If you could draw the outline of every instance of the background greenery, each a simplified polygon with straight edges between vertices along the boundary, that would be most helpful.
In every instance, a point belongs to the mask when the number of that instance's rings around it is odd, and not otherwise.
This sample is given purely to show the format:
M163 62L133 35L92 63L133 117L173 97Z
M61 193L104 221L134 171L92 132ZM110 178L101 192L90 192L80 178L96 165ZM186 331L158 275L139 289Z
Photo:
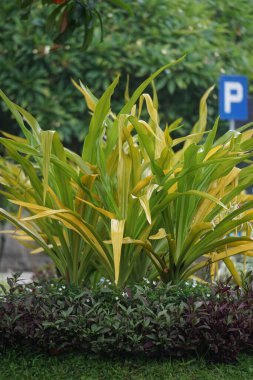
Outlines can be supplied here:
M199 100L204 91L213 83L217 84L220 73L238 73L247 75L251 81L253 74L253 57L251 51L253 28L253 9L247 0L225 0L221 2L213 0L190 2L186 0L181 0L180 4L175 0L149 0L129 1L133 10L133 16L103 3L97 3L102 16L104 29L104 39L101 44L99 24L92 46L85 52L79 48L83 36L77 31L69 43L62 48L49 50L54 45L45 31L46 8L34 8L28 20L21 20L18 6L15 0L1 3L0 18L6 21L1 25L0 44L0 87L16 102L36 115L44 128L58 129L66 142L76 149L86 130L88 114L82 98L70 82L70 78L81 79L99 96L119 71L122 76L121 84L114 98L116 108L120 107L118 99L122 98L125 88L125 80L128 73L130 77L130 91L159 67L187 52L188 56L185 62L179 65L172 74L169 70L156 81L160 103L160 109L163 124L180 116L184 118L187 126L195 121ZM0 130L9 130L14 128L6 113L1 118ZM217 115L217 90L210 99L210 116Z

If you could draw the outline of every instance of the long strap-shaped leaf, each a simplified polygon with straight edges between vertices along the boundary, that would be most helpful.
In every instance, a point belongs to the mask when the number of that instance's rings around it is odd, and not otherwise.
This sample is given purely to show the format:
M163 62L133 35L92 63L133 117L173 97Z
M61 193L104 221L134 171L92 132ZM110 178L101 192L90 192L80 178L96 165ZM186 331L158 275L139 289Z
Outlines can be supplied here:
M51 155L53 138L54 136L54 131L43 131L41 134L41 146L43 157L43 202L45 206L45 204L47 191L48 191L49 170L50 164Z
M143 82L135 91L129 100L120 111L119 114L130 114L133 107L136 103L138 99L147 87L160 73L169 68L181 62L185 59L185 56L183 56L177 60L165 65L158 70ZM111 151L115 145L118 137L118 129L113 127L108 131L108 135L107 148L106 146L107 153Z
M36 219L48 217L53 219L58 220L64 224L68 228L77 232L93 249L94 247L94 252L98 254L102 259L109 274L111 269L111 264L108 257L107 253L103 246L103 242L98 240L99 239L94 230L89 224L79 218L70 211L72 210L46 210L42 212L33 216L22 219L25 221L34 220Z
M105 92L96 105L96 107L90 123L89 131L85 139L84 145L83 147L82 158L92 164L96 164L97 160L96 149L96 142L100 135L102 131L103 124L110 110L110 100L115 88L119 81L119 77L117 77Z
M253 250L253 243L247 243L249 244L245 244L238 246L240 247L235 247L228 249L225 251L214 255L212 259L204 260L194 265L184 272L183 278L187 278L198 271L199 270L206 266L210 265L210 263L218 262L219 261L230 257L236 255L240 253L244 253Z
M115 277L115 283L118 284L120 272L120 265L121 255L122 251L121 251L123 239L125 222L124 220L120 220L112 219L111 222L111 237L113 248L114 263Z
M52 260L56 262L58 269L62 267L62 262L59 260L57 258L53 253L53 252L48 246L44 240L42 239L40 235L33 230L29 228L23 223L6 211L4 209L0 208L0 215L14 225L24 232L34 240L37 244L43 248L43 249L49 256ZM63 274L64 270L64 267L62 271Z

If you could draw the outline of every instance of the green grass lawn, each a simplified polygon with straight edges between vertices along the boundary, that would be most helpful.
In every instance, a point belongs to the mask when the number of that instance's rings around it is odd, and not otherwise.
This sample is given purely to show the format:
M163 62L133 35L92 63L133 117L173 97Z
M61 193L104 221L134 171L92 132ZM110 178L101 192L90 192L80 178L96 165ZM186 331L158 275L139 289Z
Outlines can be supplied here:
M28 352L24 352L12 350L0 355L0 380L71 380L159 380L238 380L248 380L253 379L253 357L247 356L242 356L237 364L209 364L201 360L190 360L186 361L178 360L163 360L159 361L155 360L133 359L121 360L105 359L94 357L86 357L80 354L68 354L55 357L49 357L43 354L33 354Z

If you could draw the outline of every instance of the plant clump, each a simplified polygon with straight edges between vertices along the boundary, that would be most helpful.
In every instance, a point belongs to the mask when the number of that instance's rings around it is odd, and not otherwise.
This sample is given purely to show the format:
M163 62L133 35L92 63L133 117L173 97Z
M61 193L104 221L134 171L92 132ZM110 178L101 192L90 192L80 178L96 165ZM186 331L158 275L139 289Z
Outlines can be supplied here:
M130 284L138 284L145 276L151 281L159 279L165 283L175 283L189 278L202 276L208 271L212 280L217 272L219 262L223 260L237 284L241 286L241 278L231 259L234 255L244 255L245 260L252 255L253 245L251 224L253 219L252 196L245 194L245 190L252 184L253 165L250 159L253 154L253 132L248 125L217 138L218 118L211 129L207 131L207 99L212 89L207 90L200 102L199 117L189 135L173 139L173 133L182 127L181 118L166 126L160 126L157 94L153 83L153 97L144 91L161 72L173 66L175 61L158 70L139 86L116 115L111 108L111 99L119 80L117 76L99 100L82 84L73 83L83 95L92 114L89 129L80 155L64 147L57 132L52 130L43 131L33 116L7 98L2 91L0 95L14 116L22 131L23 138L6 132L0 139L0 144L6 149L6 157L0 160L0 193L15 208L13 212L0 208L0 216L13 224L14 229L7 232L14 238L30 247L32 255L43 251L51 258L67 285L94 285L101 276L121 287ZM237 166L244 162L242 169Z

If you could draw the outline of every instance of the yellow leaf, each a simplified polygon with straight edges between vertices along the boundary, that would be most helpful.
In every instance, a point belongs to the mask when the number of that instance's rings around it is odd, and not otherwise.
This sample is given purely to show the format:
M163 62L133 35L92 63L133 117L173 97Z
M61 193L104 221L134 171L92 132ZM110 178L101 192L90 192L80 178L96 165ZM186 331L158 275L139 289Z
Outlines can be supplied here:
M237 285L241 286L242 284L241 277L237 270L236 270L235 266L233 262L230 258L224 258L223 260L225 264L230 272L234 279L237 284Z
M125 220L121 220L113 219L111 221L111 237L113 249L114 262L115 276L115 283L117 284L119 279L120 269L121 252L123 239L124 231Z
M241 142L247 141L248 140L252 137L253 133L253 129L251 127L250 129L242 133L242 137Z
M12 200L10 199L9 201L14 204L16 204L20 206L22 206L28 209L29 210L33 210L44 211L48 209L44 206L39 205L27 202L25 202L17 200Z
M28 253L32 254L36 254L44 252L43 248L39 247L39 248L34 249ZM58 237L54 236L54 240L55 240L57 246L61 246L60 239L59 241ZM48 247L48 248L52 249L53 248L53 244L49 244Z
M146 128L150 133L151 134L161 143L162 141L152 129L148 123L143 120L139 120L139 124Z
M130 157L124 153L122 153L121 158L118 163L117 173L118 185L118 196L120 212L121 212L121 217L125 219L127 217L128 205L128 199L129 195L130 185L132 166L132 161Z
M158 114L156 108L155 108L152 100L149 94L144 93L142 95L146 102L148 112L151 118L154 122L157 126L158 124Z
M167 235L167 234L164 228L160 228L156 234L154 235L152 235L148 238L151 240L157 240L162 239L168 236Z
M81 86L79 86L72 78L71 80L72 82L75 87L82 93L85 98L85 100L89 109L90 109L93 113L96 107L97 101L96 102L95 97L92 97L91 94L85 86L81 83Z
M18 241L34 241L34 240L31 236L25 235L20 235L22 236L17 235L13 235L12 238Z
M151 175L150 175L145 178L139 181L136 185L132 191L132 195L137 195L142 189L148 185L153 178L155 176Z
M128 102L130 98L129 93L129 74L127 74L127 78L125 90L124 94L125 102Z
M34 254L38 254L44 252L44 249L40 247L41 248L37 248L29 252L29 253L33 255ZM51 248L54 247L50 244L49 246L48 244L48 248Z
M227 210L227 206L224 204L218 199L207 192L204 192L196 190L190 190L183 193L186 195L193 195L198 196L202 198L207 199L221 206L225 209Z
M193 275L188 278L195 280L200 283L202 284L209 285L211 285L206 281L197 276Z
M222 145L219 145L213 148L209 151L204 159L204 161L206 161L218 151L222 148Z
M45 210L31 217L23 218L23 221L28 221L37 219L47 217L61 221L64 225L66 227L73 230L77 233L94 248L94 249L104 260L110 268L110 263L106 254L101 244L97 238L92 231L90 226L83 219L79 218L72 213L71 210L64 209L60 210L53 210L45 208L40 206L39 210L40 208Z
M14 135L11 134L4 131L1 131L1 134L8 138L9 138L17 142L26 143L27 143L27 140L24 138Z
M48 192L52 197L54 200L56 204L60 209L64 209L65 207L64 205L56 195L52 189L52 187L51 189L48 185Z
M201 99L200 104L199 113L199 117L198 130L201 131L205 130L207 121L207 106L206 102L209 95L213 90L215 86L211 86L204 94Z
M59 214L63 212L67 212L69 211L65 209L61 210L54 210L48 209L46 210L41 212L35 215L27 217L21 219L21 221L29 221L38 219L55 215Z
M149 202L147 194L142 195L144 196L139 197L139 200L144 211L145 212L148 223L151 224L151 214L150 209Z
M207 132L203 132L191 134L183 137L178 138L173 140L172 147L173 147L185 141L188 142L188 138L189 139L196 137L200 137L204 135L205 134L209 133L208 130Z
M250 250L253 250L253 243L246 243L248 244L243 244L239 246L227 249L226 251L221 252L216 255L215 256L212 261L214 262L217 261L225 259L223 258L229 257L235 255L239 253L244 253Z
M83 199L82 199L78 197L75 198L77 199L84 203L88 205L102 214L111 219L115 219L116 215L108 211L103 209L96 206L92 203Z

